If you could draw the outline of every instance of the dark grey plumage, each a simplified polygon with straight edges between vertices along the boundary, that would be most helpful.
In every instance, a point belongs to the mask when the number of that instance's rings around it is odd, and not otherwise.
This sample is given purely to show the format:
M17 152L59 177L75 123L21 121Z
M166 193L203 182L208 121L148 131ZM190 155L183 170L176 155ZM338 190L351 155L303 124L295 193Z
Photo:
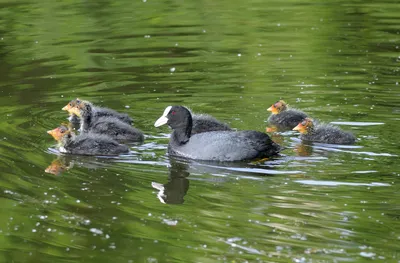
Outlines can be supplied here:
M190 113L184 106L169 106L165 111L163 116L154 125L159 126L166 123L173 129L168 148L169 154L197 160L222 161L238 161L269 157L275 155L279 152L280 147L272 141L267 134L255 131L211 131L192 135L192 118Z
M94 119L96 119L100 117L114 117L125 123L131 125L133 124L133 120L128 114L124 113L120 113L114 110L108 108L104 108L95 106L92 105L92 107ZM74 127L79 127L80 123L80 120L78 116L74 114L71 114L68 119L70 122Z
M354 144L356 140L355 136L351 133L346 131L341 130L339 127L333 126L329 124L317 124L310 130L309 130L307 134L301 134L300 138L303 140L321 143L334 144L344 144L342 145Z
M81 120L80 119L81 127L81 133L85 133L89 132L103 134L110 136L111 138L119 141L123 141L140 142L144 140L144 135L140 130L135 128L128 124L123 122L117 118L109 116L99 117L94 116L93 106L88 101L83 101L79 103L78 108L80 110Z
M64 147L66 153L82 155L117 155L129 152L129 148L125 145L120 144L116 141L104 135L88 133L89 134L81 134L77 136L74 140L67 141Z
M192 114L193 125L192 128L192 135L205 132L214 131L227 131L232 130L228 125L219 121L215 118L209 115L205 114Z
M197 160L226 161L234 161L249 160L259 158L264 158L276 155L279 151L279 146L274 143L267 134L256 131L215 131L192 135L186 144L181 142L176 134L182 132L178 130L174 130L171 136L168 149L169 154Z
M123 122L118 119L111 117L100 117L93 122L90 126L89 130L93 133L105 134L118 141L123 141L140 142L144 140L144 135L140 130L133 127Z
M93 110L94 112L94 116L95 118L102 117L114 117L127 124L131 125L133 124L133 120L129 115L125 113L121 113L111 109L94 106Z
M129 148L125 145L120 144L116 141L105 135L89 133L81 134L77 136L68 130L64 135L59 143L60 148L60 152L71 154L84 155L105 155L110 156L117 155L129 152Z

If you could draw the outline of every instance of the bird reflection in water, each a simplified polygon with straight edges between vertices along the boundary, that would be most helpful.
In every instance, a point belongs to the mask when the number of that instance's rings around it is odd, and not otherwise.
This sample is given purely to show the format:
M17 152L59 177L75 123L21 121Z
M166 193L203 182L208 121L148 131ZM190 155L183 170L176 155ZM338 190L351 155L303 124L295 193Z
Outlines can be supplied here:
M303 157L311 156L313 152L313 148L312 145L307 145L302 142L296 145L295 144L294 153L295 151L297 155Z
M71 169L75 166L82 167L89 169L94 169L103 168L113 163L114 158L105 158L107 157L100 158L93 156L87 156L65 155L59 155L45 170L45 172L50 174L59 175Z
M57 159L53 160L51 164L45 169L45 172L50 174L59 175L64 172L72 168L74 163L73 161L69 159L68 161L65 157L66 156L59 156Z
M159 191L157 196L161 203L170 204L180 204L184 203L184 198L189 188L189 181L187 178L190 174L188 170L188 164L183 161L172 158L170 158L170 162L168 182L164 184L152 182L152 187Z

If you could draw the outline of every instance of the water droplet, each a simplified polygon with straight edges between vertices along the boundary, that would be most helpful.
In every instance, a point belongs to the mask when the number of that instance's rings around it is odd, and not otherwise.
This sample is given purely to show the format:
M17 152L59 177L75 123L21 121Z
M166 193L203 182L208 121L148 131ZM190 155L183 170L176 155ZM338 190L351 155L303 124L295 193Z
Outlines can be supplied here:
M92 228L91 227L90 232L91 232L95 234L97 234L102 235L103 233L100 229Z

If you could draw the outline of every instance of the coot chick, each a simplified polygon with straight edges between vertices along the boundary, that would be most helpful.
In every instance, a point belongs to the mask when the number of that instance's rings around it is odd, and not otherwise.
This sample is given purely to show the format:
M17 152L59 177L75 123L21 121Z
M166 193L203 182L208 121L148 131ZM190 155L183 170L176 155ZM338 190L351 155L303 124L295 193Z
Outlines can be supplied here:
M301 134L300 138L303 140L321 143L334 144L351 144L355 143L356 139L352 133L341 130L339 127L333 126L329 124L314 124L311 118L306 118L300 123L292 129L299 131Z
M123 141L140 142L144 140L144 135L140 130L135 128L128 124L123 122L117 118L109 116L95 117L94 114L93 106L90 102L77 99L75 103L72 107L67 108L68 111L76 115L80 118L80 128L82 133L86 133L89 132L103 134L107 135L114 139L119 141ZM68 104L66 107L70 105Z
M273 112L268 119L268 122L275 127L268 129L267 127L267 132L270 132L278 130L280 131L291 130L307 117L305 113L299 110L293 109L289 109L285 101L279 100L266 110Z
M155 127L167 124L171 127L173 131L171 135L168 150L169 154L197 160L220 161L234 161L249 160L259 158L265 158L275 155L279 152L280 147L272 141L267 134L255 131L213 131L196 134L192 136L192 117L188 109L182 106L168 106L161 117L154 123Z
M120 113L114 110L107 108L103 107L99 107L92 105L93 112L93 116L96 118L101 117L113 117L117 118L123 122L127 123L127 124L131 125L133 124L133 120L132 119L128 114L124 113ZM76 106L79 101L82 101L78 98L73 100L72 100L64 107L61 109L64 110L69 111L71 108ZM70 113L69 119L70 123L74 125L78 124L79 126L80 121L77 115Z
M192 128L192 135L205 132L214 131L228 131L232 130L228 125L219 121L215 118L207 114L192 114L192 119L193 123Z
M105 135L89 133L79 134L81 135L75 135L71 130L64 126L60 126L52 130L47 131L48 134L52 135L54 139L58 142L59 151L63 153L82 155L103 155L112 156L130 152L129 151L129 148L125 145L120 144L116 141L109 137Z

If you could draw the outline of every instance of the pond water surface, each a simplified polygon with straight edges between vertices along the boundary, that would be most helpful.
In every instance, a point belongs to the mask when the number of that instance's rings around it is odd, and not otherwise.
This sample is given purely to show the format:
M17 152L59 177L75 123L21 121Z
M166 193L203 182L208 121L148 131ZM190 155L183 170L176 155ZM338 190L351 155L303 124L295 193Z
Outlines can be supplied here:
M0 5L0 189L0 262L370 262L400 262L400 142L400 6L398 1L278 1L156 1L152 0L128 1L19 1L1 0ZM357 136L357 144L349 147L301 143L296 133L289 132L272 135L274 140L285 147L280 156L258 163L207 163L171 158L166 153L170 130L166 127L154 128L154 122L168 105L186 105L196 112L210 114L240 130L248 129L265 131L268 107L282 97L290 104L325 122L332 122ZM147 134L144 144L131 146L131 154L113 158L98 158L60 155L54 148L54 140L45 132L65 121L67 116L61 109L68 101L77 97L129 114L134 118L136 126Z

